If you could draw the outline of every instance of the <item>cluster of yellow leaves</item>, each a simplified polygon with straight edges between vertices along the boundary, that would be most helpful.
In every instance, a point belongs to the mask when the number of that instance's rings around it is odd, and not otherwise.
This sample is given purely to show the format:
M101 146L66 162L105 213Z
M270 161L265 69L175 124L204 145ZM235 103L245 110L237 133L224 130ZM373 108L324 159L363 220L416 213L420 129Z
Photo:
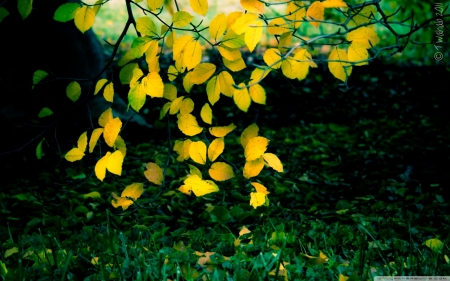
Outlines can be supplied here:
M120 197L114 192L111 193L111 194L113 198L111 202L112 205L116 208L120 206L121 206L124 211L138 199L142 194L144 190L143 188L143 184L141 183L133 183L125 188L122 193Z
M118 117L113 118L111 107L100 115L98 122L101 127L94 129L89 140L89 152L92 153L101 135L102 135L106 144L111 147L116 149L113 153L108 152L99 160L95 166L95 173L98 179L102 181L106 175L106 170L117 175L121 175L123 161L126 154L126 146L124 141L119 134L122 126L122 123ZM78 138L77 147L73 148L65 155L65 159L72 162L80 160L84 157L88 142L87 132L85 132Z
M77 28L83 33L90 29L94 23L97 14L100 8L103 3L103 0L97 0L93 6L83 6L78 3L67 3L63 4L55 11L54 18L56 21L65 22L69 21L73 19ZM32 1L21 1L24 2L29 2L30 13L31 11L31 5ZM19 9L20 12L20 6Z

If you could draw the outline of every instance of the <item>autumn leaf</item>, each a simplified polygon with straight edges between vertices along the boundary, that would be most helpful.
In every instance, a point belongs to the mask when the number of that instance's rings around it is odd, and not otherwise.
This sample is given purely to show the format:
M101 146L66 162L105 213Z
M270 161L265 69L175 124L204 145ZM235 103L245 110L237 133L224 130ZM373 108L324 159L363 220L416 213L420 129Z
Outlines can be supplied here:
M177 88L173 84L169 84L165 83L164 86L163 97L171 101L174 101L177 97Z
M180 110L179 110L182 115L186 115L190 113L194 110L194 103L191 98L185 98L180 104Z
M249 107L250 107L251 101L250 95L248 91L248 89L244 83L240 83L238 87L242 87L242 89L235 89L234 92L233 97L234 101L238 108L245 112L247 112Z
M99 160L97 162L94 169L96 176L102 182L106 175L106 169L107 161L109 157L111 154L112 153L108 151L105 156L104 156Z
M221 71L218 76L220 87L220 92L226 96L231 97L234 95L234 87L231 85L235 84L231 74L226 71Z
M188 70L192 69L198 65L201 61L202 57L201 43L197 40L190 40L186 45L183 51L183 62L187 69Z
M232 30L238 35L240 35L244 33L249 29L251 24L252 24L258 19L258 15L256 14L249 13L247 14L243 14L238 18L236 20L232 26L231 27ZM225 37L224 40L225 42Z
M190 171L188 172L192 175L197 175L201 178L202 178L202 174L200 170L195 166L190 164L188 164Z
M179 161L181 162L186 160L189 159L189 154L190 146L192 142L190 139L188 139L184 141L176 140L175 143L173 150L178 153L177 161Z
M77 147L83 152L85 152L87 145L87 132L85 132L81 134L77 142Z
M250 139L245 147L244 156L245 154L246 161L251 161L256 159L263 155L267 148L269 141L268 139L263 137L258 136Z
M219 190L218 186L212 181L206 180L206 181L201 179L198 175L190 175L184 182L186 186L190 186L192 190L196 196L201 196L214 192L218 192Z
M363 43L354 42L349 46L348 51L348 59L350 62L363 61L368 59L369 55L367 50ZM355 66L368 65L367 61L366 62L362 62L355 64Z
M120 206L125 211L128 207L134 203L133 201L136 200L142 195L143 191L143 184L141 183L133 183L125 188L120 197L115 193L113 191L111 194L113 198L114 199L110 203L116 208ZM127 198L132 198L134 200L131 200Z
M265 7L263 2L261 2L257 0L240 0L241 6L246 10L250 12L255 13L264 14Z
M291 57L288 57L282 61L281 68L284 76L285 76L290 79L294 79L299 75L298 73L298 69L300 64L298 61Z
M224 181L232 178L235 176L232 168L229 164L222 162L217 162L212 164L208 172L209 172L210 177L217 181Z
M249 49L250 53L251 51L252 53L256 46L261 40L261 39L263 32L263 21L259 19L257 19L257 20L252 23L254 24L251 24L251 28L245 33L245 38L244 36L245 42L246 44Z
M125 142L121 136L119 135L118 135L114 143L114 147L122 153L125 158L126 155L126 146Z
M204 142L200 141L195 141L197 142L192 142L189 149L189 155L191 159L195 162L199 164L206 164L206 160L207 160L206 156L207 148Z
M103 135L105 141L108 146L113 147L115 141L121 129L122 125L122 123L118 116L108 122L105 126L104 130Z
M225 46L218 46L218 48L217 48L222 57L230 61L234 61L242 58L242 55L239 49L235 49L229 48Z
M146 93L141 88L142 84L138 84L133 87L130 87L129 93L128 94L128 98L129 106L135 110L137 113L143 107L146 101Z
M183 84L184 90L188 93L190 93L190 91L192 88L194 84L193 84L191 80L191 76L192 72L188 72L183 79Z
M208 148L208 159L212 162L214 162L222 153L224 151L225 143L223 138L215 138L211 143Z
M192 8L194 12L202 16L204 16L207 14L208 10L208 0L189 0L191 8Z
M264 205L265 201L266 203L266 198L267 196L265 194L257 192L253 192L251 193L250 194L250 205L254 207L255 209L260 206Z
M109 108L103 112L100 116L98 122L101 127L105 127L108 122L113 119L112 110L113 109Z
M66 93L69 99L75 102L78 100L81 94L81 87L79 83L75 81L74 81L70 83L69 84L66 88Z
M289 2L286 9L286 18L290 21L292 26L296 29L302 24L303 19L306 15L306 9L297 5L298 2L292 1L294 2Z
M375 15L377 14L377 8L373 5L369 5L367 6L366 6L361 9L355 9L355 13L353 17L352 18L352 23L356 26L358 26L369 22L373 19L375 19Z
M360 43L364 45L366 49L370 49L371 47L376 45L378 44L380 40L377 34L372 28L366 27L361 27L357 29L350 32L346 35L346 39L351 42L354 43Z
M99 94L99 92L108 81L109 80L102 78L104 79L100 79L96 84L94 94L95 96L98 92Z
M160 75L156 72L149 72L147 76L143 78L141 83L144 87L145 93L151 97L153 98L156 97L163 97L164 91L164 84Z
M154 11L158 9L163 5L164 1L165 0L147 0L147 3L149 10Z
M269 48L271 49L266 50L263 56L263 59L266 64L270 67L274 69L276 69L280 68L282 63L281 60L281 54L279 50L274 48Z
M267 26L267 30L269 34L274 35L280 35L282 34L290 31L288 25L284 19L282 18L276 18L269 22L269 23Z
M246 66L245 61L241 58L238 59L233 61L230 61L224 58L222 58L223 64L229 69L234 72L237 72L246 68Z
M229 133L235 129L236 127L232 122L230 125L226 126L210 127L209 130L210 134L216 137L221 138L219 137L224 137Z
M194 67L194 68L191 74L191 82L195 84L199 85L207 81L214 73L216 69L215 65L211 63L201 63Z
M81 149L77 148L73 148L65 155L65 159L70 162L78 161L79 160L83 158L85 154L84 153Z
M107 84L104 89L104 96L105 100L112 103L113 102L114 94L114 90L113 83L111 82Z
M179 11L175 13L172 18L172 22L174 27L180 28L190 24L190 23L194 17L187 12L183 11Z
M209 32L212 38L217 41L224 33L225 32L227 28L226 17L224 13L221 13L219 14L211 20L209 27Z
M156 26L152 20L149 17L145 16L143 17L141 17L136 20L136 30L142 34L143 35L153 36L157 36L158 34L158 32Z
M146 169L144 172L145 177L151 182L157 185L162 185L163 179L163 170L155 163L154 163L151 162L146 164Z
M258 83L263 79L271 72L272 68L266 67L262 67L264 68L255 68L252 72L250 78L250 83Z
M76 10L74 18L75 26L83 33L84 33L89 29L91 28L94 23L95 18L96 14L95 12L92 8L87 6L84 6Z
M204 122L208 124L212 124L212 110L208 103L205 103L201 110L200 115L203 121Z
M305 79L309 71L310 64L309 64L311 56L307 51L306 49L301 49L294 55L294 59L297 60L296 70L297 74L296 77L299 81Z
M351 65L349 63L345 62L335 62L332 61L328 62L328 67L331 73L338 79L344 82L345 82L350 75L351 75L352 69ZM348 61L348 57L346 52L345 51L341 49L335 48L330 54L328 58L328 60L333 60Z
M321 3L324 8L346 8L347 6L347 4L342 0L326 0L322 2Z
M261 85L257 84L254 85L249 87L249 92L250 96L253 101L254 102L260 104L266 104L266 93L264 89Z
M254 160L250 161L246 161L243 171L243 176L248 179L252 177L254 177L258 176L264 167L264 161L262 156L260 156L260 157Z
M120 176L122 171L122 166L124 158L124 156L122 152L118 150L117 150L111 154L107 159L106 164L106 169L110 172L112 173Z
M270 153L264 153L262 156L269 166L271 167L278 172L283 172L283 166L281 162L278 157L274 154Z
M183 101L184 97L185 96L182 96L178 97L172 102L170 107L169 114L173 115L178 113L180 109L182 101Z
M208 82L206 87L207 97L208 95L208 100L213 106L220 98L220 85L219 80L217 75L215 76L213 76Z
M191 114L187 114L185 115L180 115L179 114L177 123L179 128L181 132L188 136L193 136L198 134L202 132L203 128L199 126L197 122L195 117Z
M324 8L322 4L322 2L316 1L315 0L309 7L306 13L306 15L309 19L314 20L324 20ZM316 27L320 26L320 22L315 22L311 21L310 24Z
M254 123L250 125L241 133L240 140L241 144L244 149L247 145L250 139L254 138L254 137L258 136L259 127Z

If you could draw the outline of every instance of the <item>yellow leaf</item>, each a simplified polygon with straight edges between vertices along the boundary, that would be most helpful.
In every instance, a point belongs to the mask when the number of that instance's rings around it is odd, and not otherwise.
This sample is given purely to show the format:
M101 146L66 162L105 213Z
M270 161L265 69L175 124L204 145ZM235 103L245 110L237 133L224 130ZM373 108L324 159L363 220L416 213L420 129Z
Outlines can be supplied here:
M177 90L176 86L172 85L173 84L169 84L165 83L164 86L163 97L171 101L174 101L177 97Z
M232 26L237 19L242 16L243 12L235 11L227 15L227 20L226 18L227 26L227 30L228 28L228 27Z
M324 20L324 8L321 2L318 1L314 1L309 7L306 13L307 18L311 20ZM311 21L310 24L316 27L320 26L320 22L315 22Z
M242 34L247 31L250 27L251 23L252 25L258 17L258 16L259 15L250 13L248 14L243 14L238 18L236 20L232 26L231 27L232 30L238 35Z
M261 2L257 0L240 0L240 2L243 8L248 11L253 13L257 13L264 14L265 7L263 2Z
M356 26L370 22L371 19L375 19L375 15L377 14L377 10L375 6L374 5L370 5L360 9L355 9L355 13L353 17L352 18L352 23Z
M220 87L220 92L226 96L231 97L233 96L234 92L234 87L231 85L235 84L234 80L231 75L231 74L226 71L221 71L218 76Z
M130 92L129 90L128 97L129 104L137 113L143 107L146 101L146 96L147 96L141 84L138 84L133 87L130 87Z
M136 20L136 30L142 34L142 36L146 35L151 36L158 36L158 34L156 26L152 20L149 17L145 16L137 19Z
M113 82L111 82L106 85L103 93L105 100L109 102L113 102L114 95L114 91Z
M245 154L246 161L251 161L256 159L263 155L263 153L267 150L267 146L269 142L270 141L266 138L258 136L255 137L250 139L245 147L244 156Z
M232 49L225 46L218 46L218 50L221 55L221 56L230 61L234 61L242 58L242 55L239 49Z
M109 108L103 112L100 116L98 122L101 127L105 127L107 123L108 123L113 119L112 110L113 109Z
M146 169L144 172L145 177L151 182L157 185L162 185L163 179L163 170L155 163L154 163L151 162L146 164Z
M294 55L294 59L297 60L296 68L297 67L296 73L297 71L296 79L301 80L305 79L309 71L310 54L308 53L306 49L301 49Z
M195 141L197 142L192 142L190 146L189 153L190 158L195 162L199 164L206 164L206 159L207 161L206 154L207 148L204 142L200 141Z
M281 54L279 50L274 48L269 48L271 49L266 50L263 56L263 59L268 66L274 69L276 69L280 68L282 63L281 60Z
M210 193L219 191L219 190L218 186L214 183L215 182L202 180L198 175L190 175L184 182L186 186L191 186L192 190L196 196L202 196Z
M292 34L291 32L287 32L282 34L281 35L279 38L278 49L282 54L286 53L290 46L292 39Z
M246 65L243 59L241 58L238 59L233 61L228 61L227 59L223 58L221 59L226 67L234 72L236 72L246 68Z
M147 0L147 3L149 10L154 11L158 9L163 5L164 1L165 0Z
M19 252L18 247L13 247L5 251L4 258L6 258L14 254L14 253L18 253Z
M94 90L94 95L96 95L108 81L107 79L101 79L96 83L95 92Z
M364 45L366 49L370 49L371 47L376 45L378 44L380 40L377 34L372 28L366 27L361 27L351 32L350 32L346 35L346 39L351 42L354 43L360 43Z
M221 155L224 150L225 145L223 137L219 138L217 138L212 141L208 148L208 157L211 162L213 162Z
M75 162L73 161L81 160L85 154L84 153L83 151L78 148L73 148L65 155L65 159L70 162Z
M186 45L183 52L183 62L187 69L188 70L192 69L198 65L201 61L202 57L201 43L197 40L190 40Z
M199 126L194 116L190 114L186 114L188 115L179 115L177 123L179 128L181 132L188 136L193 136L198 134L202 132L203 128Z
M250 125L242 132L242 133L240 137L240 141L243 148L245 149L250 139L254 138L254 137L258 136L259 127L254 123Z
M190 168L190 172L188 172L192 175L197 175L201 178L202 178L202 174L200 170L195 166L190 164L188 164L189 168Z
M152 98L157 97L163 97L164 89L164 84L161 77L160 77L159 73L155 72L150 72L147 76L142 79L142 84L144 87L146 94L152 97Z
M296 1L288 3L286 11L286 18L291 21L292 25L295 29L299 28L302 22L301 22L306 15L306 9L298 5Z
M346 281L350 278L341 274L339 274L339 281Z
M19 12L22 17L22 19L24 19L28 17L32 10L32 6L33 0L18 0L17 3L17 5Z
M141 183L134 183L132 184L127 186L123 191L121 195L121 197L130 197L134 199L135 200L139 198L142 194L144 190L143 188L143 184Z
M81 134L78 140L77 145L78 149L79 149L84 153L86 149L87 145L87 132L85 132Z
M178 189L178 190L185 194L190 195L191 195L192 189L192 187L191 186L183 185Z
M169 110L171 106L172 102L168 101L170 102L165 103L161 109L160 112L160 116L159 120L162 120Z
M236 127L232 122L230 125L226 126L210 127L209 130L210 134L216 137L224 137L229 133L235 129Z
M134 51L133 50L133 54L130 49L129 51L125 52L125 53L120 59L117 63L117 65L121 67L125 65L131 61L135 59L136 59Z
M188 114L192 112L194 108L194 102L189 98L185 98L180 104L180 112L183 116L184 115Z
M126 146L125 142L119 134L115 140L114 147L122 153L125 158L126 155Z
M105 141L108 146L113 147L115 141L121 129L122 125L122 124L121 120L117 117L108 122L105 126L104 130L103 135Z
M217 75L215 76L213 76L208 82L206 88L206 90L209 102L213 105L220 99L220 85L219 80ZM205 120L204 121L207 123Z
M130 88L136 87L135 86L140 84L142 79L140 78L143 78L144 74L140 68L134 68L132 71L132 76L129 82Z
M351 63L352 62L367 60L369 56L369 55L367 50L363 44L356 42L354 42L349 46L348 51L348 59ZM367 65L368 65L368 61L364 62L363 62L355 64L356 66Z
M241 35L235 33L232 29L229 29L221 41L221 45L225 46L229 48L239 48L245 45L245 37L244 39L245 34L244 33L240 34Z
M183 87L186 92L189 93L193 86L194 85L191 80L191 76L192 72L188 72L183 79Z
M251 103L251 99L247 88L245 84L244 83L240 83L239 86L244 88L240 89L235 89L233 97L235 103L238 107L240 109L245 112L247 112L249 107Z
M208 124L212 124L212 110L208 103L205 103L201 110L200 115L203 121L204 122Z
M187 12L183 11L179 11L175 13L172 18L173 26L179 28L183 27L190 24L190 23L194 17Z
M249 92L250 96L253 101L253 102L261 104L266 104L266 93L264 89L261 85L257 84L254 85L249 87Z
M75 26L83 33L90 29L94 23L95 18L96 14L94 10L90 7L86 6L83 6L75 12L74 23L75 21Z
M250 29L248 29L245 33L245 42L250 52L253 52L256 46L261 40L261 39L263 32L263 21L259 19L257 19L250 25Z
M193 70L191 76L191 82L198 85L203 83L209 79L214 73L216 69L215 65L211 63L199 63Z
M110 172L112 173L120 176L122 171L122 166L124 158L124 156L122 152L118 150L117 150L111 154L107 159L106 164L106 169Z
M338 79L344 82L345 82L350 75L351 75L352 69L351 65L349 63L343 62L328 62L328 67L331 73ZM334 60L347 61L348 59L347 53L344 50L336 48L329 54L328 60Z
M230 165L223 162L217 162L212 164L208 172L211 177L212 178L217 181L224 181L232 178L235 176L232 168Z
M321 3L324 8L343 8L347 7L347 4L341 0L326 0L322 2Z
M158 40L151 40L148 44L147 50L145 52L145 58L148 65L154 65L158 60L159 52L158 48L159 48L158 44ZM150 69L148 70L151 72L152 72Z
M129 84L133 76L133 70L138 67L138 64L136 63L130 63L122 67L122 68L119 74L119 78L122 84Z
M257 192L254 192L250 193L250 195L251 199L250 200L250 205L254 207L255 209L260 206L264 205L264 204L266 200L266 194L261 193Z
M440 253L444 245L444 243L440 240L436 238L431 238L433 239L429 239L424 242L423 245L425 245L430 248L433 252L438 253Z
M112 154L108 151L105 156L104 156L99 160L97 162L94 169L97 177L102 182L106 175L106 166L108 161L108 157Z
M290 31L288 25L283 18L276 18L269 22L269 23L267 26L267 30L269 34L274 35L280 35L282 34Z
M257 182L251 182L251 185L255 188L258 193L268 194L271 192L268 192L266 187L261 184Z
M121 207L125 211L129 206L133 204L133 201L129 199L122 197L116 196L118 195L114 192L112 192L111 195L114 198L111 200L111 204L112 204L114 208Z
M220 13L210 21L209 32L212 38L217 41L223 34L226 31L227 27L227 19L224 13Z
M183 101L184 97L185 96L181 96L177 98L171 103L169 114L173 115L178 113L180 109L182 101Z
M273 68L266 67L264 68L256 68L252 71L250 79L250 83L258 83L268 75L272 69Z
M207 14L208 10L208 1L206 0L189 0L191 8L192 8L194 12L202 16L204 16Z
M174 30L171 31L173 32L171 32L166 36L166 40L165 42L167 47L169 48L173 48L173 45L176 38L176 34Z
M73 81L67 86L66 91L68 98L74 102L76 102L79 98L81 94L81 88L79 83L75 81Z
M184 50L188 44L190 42L194 40L192 36L188 35L187 35L179 37L175 40L173 48L173 60L176 61L180 59Z
M300 65L296 60L291 57L288 57L282 62L281 67L282 71L284 75L285 76L290 79L294 79L299 75L298 73L298 69Z
M278 157L274 154L270 153L264 153L263 156L264 159L270 167L279 172L283 172L283 166L281 162Z
M258 176L261 171L264 167L264 161L262 156L261 156L256 159L251 161L246 161L243 171L243 176L248 179L252 177Z
M177 152L178 154L177 161L183 162L184 161L190 158L189 157L190 146L192 143L193 142L189 139L188 139L184 141L182 141L176 140L175 143L173 150Z

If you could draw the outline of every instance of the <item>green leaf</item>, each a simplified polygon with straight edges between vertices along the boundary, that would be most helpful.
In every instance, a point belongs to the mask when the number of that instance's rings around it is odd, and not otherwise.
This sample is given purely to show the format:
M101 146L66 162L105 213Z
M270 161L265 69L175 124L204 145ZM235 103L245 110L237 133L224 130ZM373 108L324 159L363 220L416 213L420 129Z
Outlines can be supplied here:
M1 7L0 8L0 24L4 18L9 15L9 13L5 8Z
M143 35L154 36L158 36L158 32L156 26L152 20L148 17L141 17L136 20L136 27L137 31L141 33Z
M38 160L39 158L39 161L42 157L42 144L45 139L44 137L39 143L37 147L36 148L36 156Z
M51 109L47 108L49 107L44 107L46 108L41 109L40 113L38 115L39 118L41 118L52 115L54 114Z
M18 0L18 8L19 12L23 19L27 18L30 13L31 13L32 9L33 0Z
M57 8L53 17L55 21L64 22L70 21L70 20L74 19L76 11L81 7L80 4L76 3L65 3Z
M48 73L46 71L40 70L38 70L34 72L32 80L33 80L33 84L32 88L33 90L36 84L37 84L46 77L48 76Z
M231 216L229 213L229 212L226 207L222 206L216 206L210 213L211 220L214 222L224 223L228 222L231 217Z
M187 12L183 11L179 11L174 14L172 20L174 28L175 27L179 28L183 27L187 25L195 18Z
M71 100L74 102L76 102L79 98L81 94L81 87L78 82L74 81L68 85L66 89L66 93L70 100Z

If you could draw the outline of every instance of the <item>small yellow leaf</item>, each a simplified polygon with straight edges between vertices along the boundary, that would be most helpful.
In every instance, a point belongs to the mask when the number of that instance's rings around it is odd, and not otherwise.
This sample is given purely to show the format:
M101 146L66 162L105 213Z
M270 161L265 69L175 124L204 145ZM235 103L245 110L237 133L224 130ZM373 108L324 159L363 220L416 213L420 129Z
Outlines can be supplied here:
M212 110L208 103L205 103L201 110L200 115L203 121L204 122L208 124L212 124Z
M208 82L206 87L207 97L208 95L208 100L213 106L220 98L220 85L218 77L220 76L215 75L217 76L213 76ZM205 120L204 121L207 123Z
M121 195L121 197L130 197L134 199L135 200L139 198L142 194L144 190L143 188L143 184L141 183L134 183L132 184L127 186L123 191Z
M67 86L66 91L68 98L74 102L76 102L79 98L81 94L81 87L79 83L75 81L73 81Z
M283 18L276 18L269 22L269 23L267 26L267 30L269 34L274 35L280 35L282 34L290 31L289 28L288 24L286 22Z
M146 61L149 66L149 70L150 72L154 72L154 71L150 69L151 64L156 66L157 63L159 58L159 51L158 40L151 40L148 44L147 50L145 52L145 57ZM156 71L155 69L155 72L157 72L160 70Z
M192 190L196 196L202 196L210 193L219 191L219 190L218 186L214 183L215 182L202 180L198 175L190 175L184 182L186 186L191 186Z
M296 73L297 71L296 79L301 80L305 79L309 71L310 64L311 60L310 61L311 56L307 51L306 49L301 49L294 55L294 59L297 60L296 69L297 67Z
M318 27L320 24L320 22L314 22L315 19L316 20L324 20L324 8L322 4L322 2L316 1L309 6L309 7L306 13L306 15L308 18L309 19L314 21L312 21L310 22L312 26Z
M179 28L183 27L190 24L190 23L194 17L187 12L183 11L179 11L175 13L172 18L173 26Z
M300 63L291 57L288 57L282 62L281 67L282 71L285 76L290 79L294 79L297 77L298 73L298 69L300 65Z
M324 8L343 8L348 7L346 3L342 0L326 0L322 2L321 3Z
M144 172L145 177L151 182L157 185L162 185L163 179L163 170L155 163L151 163L151 162L146 164L146 169Z
M189 35L185 35L180 37L175 40L173 48L173 60L176 61L180 59L182 55L183 51L190 42L194 40L194 38L193 37ZM179 69L178 67L175 69Z
M152 98L157 97L163 97L164 91L164 84L161 77L160 77L159 73L155 72L150 72L147 76L142 79L142 84L144 87L146 94L152 97Z
M229 69L234 72L237 72L246 68L246 66L245 61L241 58L238 59L233 61L230 61L224 58L222 58L223 64Z
M172 84L166 84L168 83L164 84L164 88L163 97L171 101L174 101L177 97L177 87Z
M78 148L73 148L65 155L65 159L70 162L72 162L77 161L82 159L84 155L85 155L83 151Z
M223 34L226 31L227 27L227 19L224 13L220 13L210 21L209 32L212 38L217 41Z
M85 132L81 134L78 140L77 145L78 149L79 149L84 153L86 149L87 145L87 132Z
M364 45L366 49L370 49L371 47L376 45L378 44L380 40L376 32L372 28L366 27L361 27L357 29L350 32L346 35L346 40L351 41L353 43L360 43Z
M96 84L94 94L95 95L99 92L108 81L109 80L102 78L104 79L100 79Z
M105 156L104 156L99 160L97 162L94 169L97 177L102 182L106 175L106 167L108 160L108 159L111 154L112 153L108 151Z
M191 76L192 72L188 72L183 79L183 84L184 90L188 93L190 93L190 91L192 88L194 84L193 84L191 80Z
M226 96L231 97L233 96L235 88L231 85L235 84L234 80L231 75L231 74L226 71L221 71L218 76L220 87L220 92Z
M302 22L301 22L306 15L306 9L298 5L296 1L288 3L286 11L286 18L293 23L290 24L296 29L300 26Z
M232 122L230 125L226 126L214 127L210 127L209 130L210 134L216 137L224 137L229 133L235 129L236 127Z
M362 43L354 42L349 46L348 51L348 60L351 62L361 61L366 60L368 59L369 55L367 50L363 44ZM369 65L367 61L366 62L362 62L355 64L356 66L367 65Z
M256 46L261 40L261 39L263 32L263 21L259 19L257 19L250 25L250 29L248 29L245 33L245 42L250 52L253 52Z
M227 24L227 30L228 28L228 27L232 26L237 19L242 16L243 12L235 11L227 15L227 20L226 18Z
M221 155L224 150L225 144L223 137L219 138L217 138L212 141L208 148L208 157L211 162L213 162Z
M269 48L271 49L266 50L263 56L263 59L268 66L274 69L277 69L281 67L281 54L279 50L274 48Z
M159 120L162 120L169 110L171 106L172 102L168 101L170 102L165 103L161 109L160 112L160 116Z
M254 138L254 137L258 136L259 127L254 123L250 125L242 132L242 133L240 137L240 141L243 148L245 149L250 139Z
M287 32L280 35L282 36L279 37L278 50L283 54L284 54L290 49L290 45L292 40L292 32Z
M188 115L180 115L179 114L177 123L179 128L181 132L188 136L193 136L198 134L202 132L203 128L199 126L194 116L190 114L186 114Z
M271 72L272 68L268 67L264 67L266 68L256 68L252 71L250 79L250 83L259 83L263 79Z
M266 187L261 184L257 182L251 182L251 185L255 188L258 193L268 194L271 192L268 192Z
M258 136L250 139L245 147L244 156L245 154L246 161L251 161L256 159L263 155L263 153L267 150L267 146L269 142L269 140L268 139L263 137Z
M183 62L187 69L188 70L192 69L198 65L201 61L202 57L201 43L197 40L190 40L186 45L183 52Z
M143 107L146 101L146 96L147 96L141 84L137 84L133 87L130 87L130 90L128 94L128 101L130 106L137 112Z
M242 55L239 49L232 49L225 46L218 46L218 50L221 55L221 56L230 61L234 61L242 58Z
M187 195L191 195L192 189L192 187L191 186L183 185L181 186L180 186L178 190Z
M240 231L239 233L239 237L243 235L251 233L251 231L245 226L243 226Z
M214 73L216 69L215 65L211 63L200 63L194 68L191 74L191 83L199 85L207 81Z
M370 20L375 19L375 15L377 14L377 8L373 5L368 5L361 9L355 9L355 13L352 17L352 23L356 26L357 26L370 22Z
M183 116L184 115L191 113L194 109L194 102L189 98L185 98L180 104L180 112Z
M164 1L165 0L147 0L147 3L149 10L154 11L158 9L163 5Z
M250 96L253 101L253 102L261 104L266 104L266 93L264 89L261 85L257 84L254 85L249 87L249 92Z
M75 25L82 33L84 33L91 28L94 23L95 18L96 14L94 10L91 7L85 6L82 7L76 10L74 19Z
M176 140L175 143L173 150L178 153L177 161L183 162L184 161L188 159L189 159L189 154L190 146L192 142L190 139L188 139L184 141Z
M235 103L238 107L240 109L245 112L247 112L249 107L250 107L251 101L251 99L247 88L245 84L244 83L240 83L239 86L244 88L240 89L235 89L233 97Z
M260 156L260 157L252 161L246 161L243 171L243 176L248 179L252 177L258 176L261 171L264 167L264 161L262 156Z
M98 122L101 127L105 127L108 122L113 119L112 110L113 109L109 108L103 112L100 116Z
M263 156L264 159L270 167L279 172L283 172L283 166L281 162L278 157L274 154L270 153L264 153Z
M112 204L114 208L121 207L125 211L129 206L133 204L133 201L129 199L122 197L116 196L118 195L114 192L112 192L111 195L114 198L111 200L111 204Z
M232 168L230 165L223 162L217 162L212 164L208 172L211 177L212 178L217 181L224 181L232 178L235 176Z
M248 14L244 14L237 18L233 25L231 27L232 30L238 35L242 34L247 31L250 27L250 25L259 17L257 16L259 15L250 13Z
M240 2L243 8L248 11L252 13L255 13L264 14L265 7L263 2L261 2L257 0L240 0Z
M250 205L254 207L255 209L260 206L264 205L264 204L266 201L266 194L261 193L257 192L254 192L250 193L251 198L250 201Z
M109 102L113 102L114 94L114 89L112 81L105 86L104 92L104 96L105 100Z
M192 175L197 175L201 178L202 178L202 174L200 170L195 166L190 164L188 164L190 171L189 173Z
M110 172L112 173L120 176L122 171L122 166L124 158L124 156L122 152L118 150L117 150L111 154L107 159L106 164L106 169Z
M177 98L171 103L169 114L173 115L178 113L180 109L182 101L183 101L184 97L185 96L181 96Z
M349 63L345 62L335 62L332 61L328 62L328 67L331 73L338 79L344 82L345 82L350 75L351 75L352 69L351 65ZM328 58L328 60L348 61L348 57L346 52L345 51L341 49L335 48L330 54Z
M122 124L121 120L117 117L108 122L105 126L104 130L103 135L105 141L108 146L113 147L115 141L121 129L122 125Z
M208 0L189 0L191 8L192 8L194 12L202 16L204 16L207 14L208 10Z
M350 278L349 277L342 275L344 274L339 274L339 280L337 281L346 281Z
M189 155L191 159L195 162L199 164L206 164L206 159L207 161L206 154L207 148L204 142L200 141L195 141L197 142L192 142L189 149Z

